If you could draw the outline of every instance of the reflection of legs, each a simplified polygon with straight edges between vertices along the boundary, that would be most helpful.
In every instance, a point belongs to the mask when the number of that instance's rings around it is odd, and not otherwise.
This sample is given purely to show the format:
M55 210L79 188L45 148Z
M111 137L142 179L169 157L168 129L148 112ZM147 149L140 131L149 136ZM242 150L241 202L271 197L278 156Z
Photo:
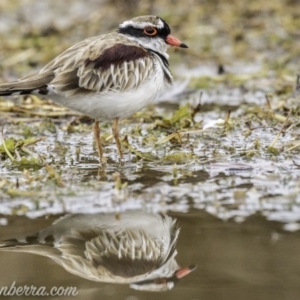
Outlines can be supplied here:
M101 161L102 161L103 155L103 151L100 138L100 134L99 121L95 121L94 126L94 136L96 141L97 149L100 160Z
M123 157L123 155L121 145L119 138L119 134L118 123L119 119L117 118L115 118L113 122L112 130L115 141L117 146L118 152L120 159L124 158Z

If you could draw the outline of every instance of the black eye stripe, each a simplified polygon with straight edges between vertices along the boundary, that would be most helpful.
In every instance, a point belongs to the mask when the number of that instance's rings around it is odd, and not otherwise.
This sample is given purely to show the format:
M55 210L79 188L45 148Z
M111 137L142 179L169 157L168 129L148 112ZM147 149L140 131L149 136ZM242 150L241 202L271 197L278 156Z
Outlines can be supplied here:
M143 37L147 36L145 33L144 34L144 29L136 28L132 26L126 26L128 27L120 28L118 30L119 33L131 35L137 37ZM164 27L165 28L160 29L156 28L158 32L159 33L153 36L153 37L158 36L165 38L170 34L170 30L169 29ZM151 37L152 36L148 36L149 37Z
M161 36L167 37L170 33L170 31L169 27L165 28L164 26L163 28L158 30L158 34Z
M161 30L162 34L166 35L166 36L170 34L171 32L170 28L166 22L164 21L166 20L164 20L160 18L160 19L163 23L164 24L163 28L159 30L160 32Z
M170 33L171 32L169 27L167 23L162 19L160 20L164 23L164 27L159 29L154 26L158 33L155 35L151 36L147 35L144 33L144 29L133 27L135 26L128 26L119 28L118 31L120 33L129 35L137 37L149 37L149 38L158 36L164 38L166 38Z
M139 29L132 26L127 26L125 27L119 28L118 31L120 33L130 35L136 37L143 37L145 36L145 32L144 34L143 29Z

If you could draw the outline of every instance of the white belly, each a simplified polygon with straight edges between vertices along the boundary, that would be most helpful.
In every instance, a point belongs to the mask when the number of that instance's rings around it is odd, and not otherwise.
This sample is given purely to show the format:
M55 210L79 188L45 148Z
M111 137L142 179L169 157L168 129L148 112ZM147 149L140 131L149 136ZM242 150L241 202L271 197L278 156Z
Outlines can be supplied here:
M50 99L62 105L98 120L102 121L105 120L110 120L116 118L122 119L127 117L140 110L149 104L161 94L167 85L167 84L164 78L163 70L160 68L156 70L155 75L151 77L137 88L136 89L123 92L114 91L90 93L86 95L76 95L68 97L67 98L61 95L54 94L50 95Z

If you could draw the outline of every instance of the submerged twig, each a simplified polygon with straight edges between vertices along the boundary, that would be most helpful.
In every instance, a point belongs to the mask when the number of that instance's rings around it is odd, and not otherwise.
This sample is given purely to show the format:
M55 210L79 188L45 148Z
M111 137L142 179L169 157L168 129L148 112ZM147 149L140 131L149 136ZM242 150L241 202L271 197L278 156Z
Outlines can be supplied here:
M297 148L300 147L300 143L299 143L295 145L286 150L286 152L288 152Z
M271 105L269 97L270 97L267 93L266 96L265 95L267 104L269 110L272 111L273 111Z
M226 127L229 122L231 114L231 109L229 109L227 113L226 117L224 121L224 127Z
M285 126L286 126L286 125L291 114L292 110L290 110L284 122L281 127L281 128L276 136L272 142L268 147L269 148L274 148L274 147L283 131Z
M295 91L297 92L300 91L300 74L297 74L296 83Z
M156 144L163 144L167 142L176 137L179 139L180 143L182 143L182 136L185 135L192 134L203 133L203 132L202 128L201 130L179 130L175 132L174 132L160 140L155 143Z

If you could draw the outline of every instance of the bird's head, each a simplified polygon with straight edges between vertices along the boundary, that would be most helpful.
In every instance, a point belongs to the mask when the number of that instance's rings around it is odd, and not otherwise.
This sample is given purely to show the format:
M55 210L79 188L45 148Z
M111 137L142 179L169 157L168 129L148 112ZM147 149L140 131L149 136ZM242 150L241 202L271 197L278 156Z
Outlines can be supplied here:
M152 50L161 54L167 56L166 51L169 46L174 46L184 48L188 48L188 46L170 34L171 32L170 28L166 22L161 18L156 16L148 15L146 16L140 16L124 22L119 25L118 32L125 35L132 40L133 40L143 47L147 49Z

